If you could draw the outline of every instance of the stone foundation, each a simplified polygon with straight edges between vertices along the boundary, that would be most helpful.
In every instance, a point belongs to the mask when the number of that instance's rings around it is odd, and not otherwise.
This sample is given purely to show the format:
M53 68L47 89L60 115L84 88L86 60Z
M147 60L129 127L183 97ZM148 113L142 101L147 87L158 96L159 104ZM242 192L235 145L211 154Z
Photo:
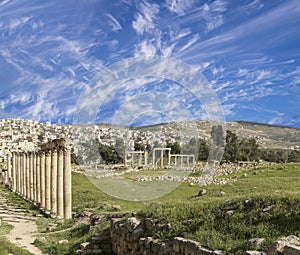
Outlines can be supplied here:
M96 233L95 235L89 243L82 243L81 250L77 250L77 254L88 255L92 254L107 255L219 255L226 254L222 251L216 250L210 250L204 247L198 242L181 237L176 237L166 243L152 237L145 236L148 230L163 228L167 228L169 224L162 225L150 219L144 219L140 220L134 217L131 217L126 219L118 218L112 218L111 221L110 229L100 233ZM300 239L294 236L284 237L272 244L267 252L261 251L245 251L244 254L255 255L300 255ZM98 224L95 221L95 217L90 217L93 225ZM99 221L104 218L100 216Z

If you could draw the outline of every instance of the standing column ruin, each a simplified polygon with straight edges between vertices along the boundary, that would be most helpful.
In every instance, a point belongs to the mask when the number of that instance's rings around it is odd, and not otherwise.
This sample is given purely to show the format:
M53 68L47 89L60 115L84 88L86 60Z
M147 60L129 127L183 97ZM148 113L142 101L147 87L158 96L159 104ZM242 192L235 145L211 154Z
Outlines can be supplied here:
M12 157L12 179L13 177L12 185L13 183L12 188L15 193L16 191L16 178L17 180L16 175L16 152L13 152Z
M29 152L29 198L32 202L34 200L34 196L33 181L34 178L33 173L34 175L33 170L33 152Z
M29 171L30 165L30 158L28 153L26 153L26 198L29 199L30 199L30 169Z
M45 154L44 152L40 152L40 194L41 204L41 208L45 208Z
M39 153L35 153L36 159L36 202L39 206L40 208L41 200L41 194L40 194L41 192L40 188L41 184L40 175L40 155Z
M54 214L54 216L57 212L57 150L56 148L52 150L51 159L51 214Z
M63 174L64 182L64 191L63 189L64 197L64 218L67 219L71 219L72 217L72 186L71 167L71 153L70 144L71 143L67 142L64 147L63 156L64 154L63 168L64 176Z
M72 196L71 167L71 156L70 141L65 139L57 139L42 146L40 151L22 152L17 151L12 153L12 157L8 157L7 168L8 166L7 176L10 180L12 188L15 192L29 200L34 204L42 208L53 216L68 219L72 218Z
M37 201L37 184L36 173L37 175L36 166L36 153L34 152L32 152L33 161L32 165L33 177L33 196L32 201L35 202Z
M57 154L57 213L58 217L63 218L64 218L64 195L63 191L64 187L64 178L63 174L64 168L63 170L64 160L64 156L63 149L61 148L59 148Z
M7 156L7 167L8 179L8 183L11 188L12 186L12 175L11 160L11 156L10 152Z
M21 183L22 187L22 194L26 199L27 194L26 185L26 162L27 164L26 159L26 154L24 151L22 154L22 185Z
M51 209L51 200L50 195L51 197L51 152L49 149L45 154L45 207L46 211L50 211Z

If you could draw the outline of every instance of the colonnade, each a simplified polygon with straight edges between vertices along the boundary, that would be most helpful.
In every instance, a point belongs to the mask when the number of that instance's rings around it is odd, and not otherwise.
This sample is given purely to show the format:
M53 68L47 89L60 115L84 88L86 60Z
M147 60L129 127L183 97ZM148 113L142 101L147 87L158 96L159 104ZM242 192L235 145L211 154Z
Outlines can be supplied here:
M70 141L67 139L57 139L44 145L42 145L40 151L31 151L27 152L21 151L15 151L10 155L8 155L7 166L7 183L13 191L17 193L52 215L62 218L68 219L72 218L71 171L71 160Z
M148 152L146 151L125 151L124 162L125 167L129 166L128 165L128 163L132 166L136 166L134 165L141 166L147 166L148 164ZM136 164L136 159L138 162L138 164ZM137 157L134 156L137 155ZM127 158L130 157L129 159Z
M174 165L177 166L179 165L180 167L187 166L192 166L190 165L194 166L195 164L195 155L191 154L171 154L171 158L174 158Z

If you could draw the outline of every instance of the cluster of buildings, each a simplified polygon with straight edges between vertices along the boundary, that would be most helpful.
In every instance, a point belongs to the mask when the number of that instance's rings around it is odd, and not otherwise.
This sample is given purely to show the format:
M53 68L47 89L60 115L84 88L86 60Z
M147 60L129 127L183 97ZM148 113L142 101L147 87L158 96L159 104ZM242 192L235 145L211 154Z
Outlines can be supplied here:
M24 151L33 151L37 149L40 144L59 138L71 138L73 149L75 154L80 154L83 159L88 156L84 154L91 153L86 149L89 147L97 140L103 144L108 145L114 145L118 140L122 140L127 150L134 150L135 141L137 141L146 147L148 145L152 146L157 143L161 146L165 146L167 142L173 143L176 141L182 144L187 143L196 133L195 128L187 122L179 124L177 123L171 123L163 125L158 125L138 128L112 125L108 124L104 124L94 125L90 124L84 125L70 125L66 124L62 125L52 124L49 122L41 123L37 121L17 119L0 119L0 157L1 161L5 161L9 152L21 150Z

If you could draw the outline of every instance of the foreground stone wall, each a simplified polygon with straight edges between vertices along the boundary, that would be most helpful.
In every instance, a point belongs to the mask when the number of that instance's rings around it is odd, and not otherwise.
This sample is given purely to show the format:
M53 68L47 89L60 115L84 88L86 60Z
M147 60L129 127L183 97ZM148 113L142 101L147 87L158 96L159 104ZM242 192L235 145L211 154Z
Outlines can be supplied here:
M188 255L219 255L226 254L222 251L218 250L213 251L205 248L198 242L181 237L176 237L168 242L166 243L152 237L147 237L146 234L148 230L159 229L171 227L167 224L163 225L151 219L144 219L140 220L134 217L126 218L111 218L111 223L109 232L106 230L100 233L96 233L90 242L81 244L81 249L77 251L77 254L86 255L94 254L105 255ZM254 250L245 251L244 255L300 255L300 239L295 236L288 236L280 239L272 244L269 248L267 252ZM91 216L91 227L92 227L102 222L104 218L108 219L111 217L105 216ZM263 238L250 239L252 243L263 242Z
M220 251L211 251L201 246L198 242L180 237L177 237L167 243L162 242L161 240L150 237L143 237L146 231L155 228L168 228L168 225L162 226L150 219L139 220L135 217L131 217L124 221L119 219L112 219L111 228L110 228L112 247L113 252L118 255L188 255L200 255L217 254L221 254Z

